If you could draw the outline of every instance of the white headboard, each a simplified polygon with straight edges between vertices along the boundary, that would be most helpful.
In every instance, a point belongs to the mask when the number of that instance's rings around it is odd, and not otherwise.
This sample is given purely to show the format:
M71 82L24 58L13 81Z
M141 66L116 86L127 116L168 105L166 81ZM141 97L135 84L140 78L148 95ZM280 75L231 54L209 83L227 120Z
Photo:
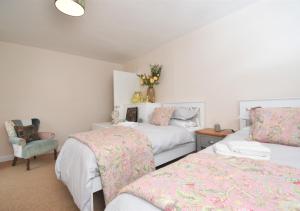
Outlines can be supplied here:
M291 99L280 99L260 100L254 100L244 101L240 101L240 129L246 127L249 120L249 110L254 107L300 107L300 98L293 98Z
M152 114L153 110L157 107L165 106L180 107L194 107L199 108L199 113L197 117L197 120L200 124L200 128L204 128L205 118L205 103L203 102L175 102L173 103L147 103L135 104L125 105L121 108L120 109L120 114L121 119L125 119L126 113L127 108L134 107L138 107L138 113L139 119L142 119L144 123L145 122L149 122L149 120Z

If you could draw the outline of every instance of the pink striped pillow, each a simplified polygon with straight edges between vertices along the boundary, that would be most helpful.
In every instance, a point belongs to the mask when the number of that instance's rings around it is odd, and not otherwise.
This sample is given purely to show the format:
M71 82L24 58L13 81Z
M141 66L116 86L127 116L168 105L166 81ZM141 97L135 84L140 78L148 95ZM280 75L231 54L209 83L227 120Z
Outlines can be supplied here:
M280 144L285 145L296 146L300 147L300 108L255 108L250 111L250 115L252 122L251 133L252 139L261 142Z
M168 125L173 113L175 110L175 108L171 107L157 107L159 108L155 108L153 112L152 117L150 122L155 125L166 126Z

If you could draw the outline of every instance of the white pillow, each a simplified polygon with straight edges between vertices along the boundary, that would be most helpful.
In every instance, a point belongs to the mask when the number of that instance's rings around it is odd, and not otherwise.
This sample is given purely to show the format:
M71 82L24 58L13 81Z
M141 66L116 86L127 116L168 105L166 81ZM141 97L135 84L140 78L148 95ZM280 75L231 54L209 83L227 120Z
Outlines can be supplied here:
M171 119L169 124L175 126L177 126L187 128L196 127L198 126L197 122L196 122L192 120L183 120Z
M198 114L200 109L195 107L176 107L174 112L172 116L172 119L184 120L188 120L193 118Z

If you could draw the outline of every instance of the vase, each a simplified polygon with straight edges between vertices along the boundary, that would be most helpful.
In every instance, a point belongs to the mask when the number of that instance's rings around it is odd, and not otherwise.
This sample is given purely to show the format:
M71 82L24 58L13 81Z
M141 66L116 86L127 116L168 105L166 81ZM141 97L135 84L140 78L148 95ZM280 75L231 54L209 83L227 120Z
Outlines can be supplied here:
M155 103L155 92L154 87L148 87L147 92L147 96L148 102L153 103Z

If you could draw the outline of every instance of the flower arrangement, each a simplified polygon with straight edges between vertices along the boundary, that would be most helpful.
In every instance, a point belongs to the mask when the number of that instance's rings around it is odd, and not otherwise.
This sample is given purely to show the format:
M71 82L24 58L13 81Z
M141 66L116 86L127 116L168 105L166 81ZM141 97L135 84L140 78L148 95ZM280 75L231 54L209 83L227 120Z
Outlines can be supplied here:
M143 74L137 74L137 75L140 79L140 84L143 86L147 86L151 88L153 88L154 85L158 85L159 84L160 74L161 76L162 65L156 64L150 64L151 75Z

